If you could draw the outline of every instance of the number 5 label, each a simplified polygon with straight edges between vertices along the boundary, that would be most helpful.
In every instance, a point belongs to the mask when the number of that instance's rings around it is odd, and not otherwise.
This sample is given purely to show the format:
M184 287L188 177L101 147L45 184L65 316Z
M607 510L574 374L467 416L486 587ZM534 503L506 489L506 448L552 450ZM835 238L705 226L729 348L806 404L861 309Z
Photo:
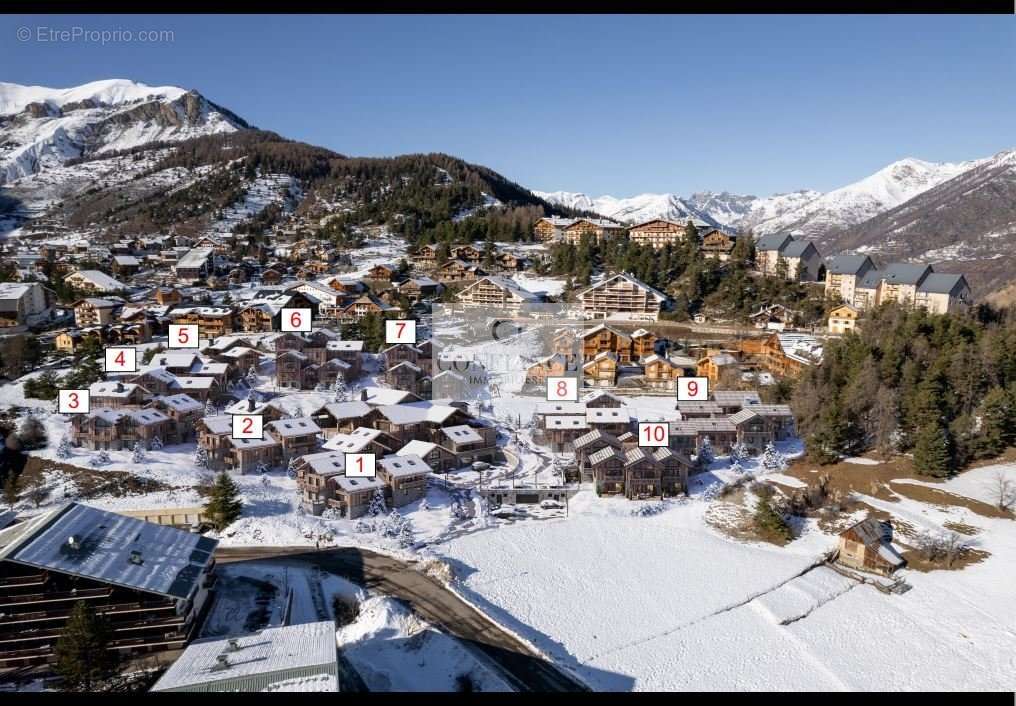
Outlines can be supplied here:
M105 372L137 372L137 362L136 349L133 347L111 347L105 349Z
M574 402L578 400L578 379L573 377L547 377L547 401L570 401Z
M680 377L678 380L678 401L707 401L709 397L708 386L709 381L707 377Z
M264 439L263 426L263 415L233 415L232 420L232 438L237 439Z
M89 413L89 397L89 390L85 389L70 389L66 390L59 390L58 395L58 412L62 414Z
M641 447L664 447L668 446L669 429L666 423L649 423L638 423L638 445Z
M412 320L386 320L386 344L390 345L402 343L406 343L412 345L416 344L416 321Z
M374 478L376 474L376 467L375 454L371 453L352 453L345 454L344 467L346 477L357 477Z
M312 313L310 308L300 308L298 309L283 309L281 313L281 330L284 332L310 332L312 329Z
M199 328L197 324L170 324L168 328L169 329L168 344L169 348L199 348Z

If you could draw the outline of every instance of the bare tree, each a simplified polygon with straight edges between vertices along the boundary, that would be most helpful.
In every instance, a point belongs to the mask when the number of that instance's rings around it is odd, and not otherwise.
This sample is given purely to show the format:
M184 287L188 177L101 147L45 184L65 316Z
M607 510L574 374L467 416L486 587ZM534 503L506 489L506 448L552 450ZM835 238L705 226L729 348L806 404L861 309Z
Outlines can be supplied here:
M991 482L991 488L992 496L1000 510L1005 511L1011 510L1016 504L1016 483L1008 477L1007 473L1002 469L998 469L992 477Z

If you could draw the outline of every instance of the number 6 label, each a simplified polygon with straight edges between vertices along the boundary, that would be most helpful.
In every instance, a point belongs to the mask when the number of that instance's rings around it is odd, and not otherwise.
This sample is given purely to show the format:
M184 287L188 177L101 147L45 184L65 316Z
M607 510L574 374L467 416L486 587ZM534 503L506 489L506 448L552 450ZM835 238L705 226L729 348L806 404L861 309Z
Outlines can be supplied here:
M678 380L678 401L706 401L709 397L707 377L680 377Z
M58 413L65 414L88 413L90 404L89 395L89 390L85 389L70 389L66 390L59 390L58 395Z
M301 308L299 309L283 309L281 313L281 328L283 332L310 332L312 329L311 323L312 313L310 308Z
M345 469L345 475L348 477L357 477L374 478L376 474L376 467L375 454L371 453L351 453L345 455L344 465Z
M638 445L641 447L664 447L668 446L669 429L667 423L648 423L638 423Z
M547 377L547 401L570 401L574 402L578 400L578 379L573 377Z
M264 439L263 426L263 415L233 415L232 420L232 438L237 439Z
M199 328L197 324L170 324L168 328L169 329L168 344L169 348L199 348Z
M404 343L412 345L416 344L416 321L412 320L386 320L386 344L390 345Z

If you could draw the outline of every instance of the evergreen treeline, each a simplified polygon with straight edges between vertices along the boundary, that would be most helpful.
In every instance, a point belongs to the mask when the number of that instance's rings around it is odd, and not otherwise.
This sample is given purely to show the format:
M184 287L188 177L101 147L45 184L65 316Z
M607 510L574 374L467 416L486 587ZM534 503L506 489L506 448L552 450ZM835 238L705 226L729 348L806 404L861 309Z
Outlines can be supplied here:
M876 310L863 320L860 333L826 343L823 365L809 368L798 381L792 403L809 457L819 463L833 462L844 454L855 454L874 449L886 457L896 452L912 452L917 472L942 477L978 458L995 456L1016 440L1016 318L981 308L976 316L936 315L920 310L908 311L892 303Z

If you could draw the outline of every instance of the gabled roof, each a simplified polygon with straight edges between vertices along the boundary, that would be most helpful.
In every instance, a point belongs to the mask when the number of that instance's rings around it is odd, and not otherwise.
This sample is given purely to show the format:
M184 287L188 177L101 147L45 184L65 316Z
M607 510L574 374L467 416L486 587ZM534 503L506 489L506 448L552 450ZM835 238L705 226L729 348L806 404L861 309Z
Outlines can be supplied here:
M890 284L918 285L928 274L933 272L932 268L928 265L913 264L905 263L890 263L881 273L882 278Z
M827 271L830 274L840 274L857 275L867 262L870 266L872 264L869 257L862 255L849 255L841 254L834 257L828 262Z
M617 459L623 461L625 457L615 448L611 446L607 446L589 456L588 462L592 465L597 465L610 459Z
M783 257L795 258L799 258L805 255L809 250L814 251L817 255L817 250L811 241L797 240L793 240L786 245L781 253Z
M609 331L618 337L622 339L630 341L632 337L625 333L608 325L602 323L586 330L581 334L581 338L584 339L597 334L604 330Z
M487 275L466 287L456 295L461 299L466 293L482 284L486 282L508 293L514 300L526 302L537 302L541 300L539 296L525 289L509 278L500 276Z
M309 417L298 417L272 421L266 425L269 430L282 437L291 437L312 434L320 434L321 430L315 422Z
M621 448L621 442L614 436L605 432L601 429L594 429L574 439L572 443L574 451L578 451L597 442L605 444L617 448Z
M398 454L384 457L377 462L385 471L390 476L394 478L402 478L422 475L433 472L431 468L419 455L411 454Z
M932 293L951 294L957 291L966 283L965 277L961 274L937 273L931 272L918 287L918 291L924 293Z
M783 233L774 233L760 237L756 243L756 251L760 252L767 251L780 251L786 246L795 240L790 235Z
M667 295L637 279L625 273L620 273L614 275L595 285L581 292L576 296L580 299L588 293L606 286L618 279L622 279L645 291L660 302L664 302L668 300Z

